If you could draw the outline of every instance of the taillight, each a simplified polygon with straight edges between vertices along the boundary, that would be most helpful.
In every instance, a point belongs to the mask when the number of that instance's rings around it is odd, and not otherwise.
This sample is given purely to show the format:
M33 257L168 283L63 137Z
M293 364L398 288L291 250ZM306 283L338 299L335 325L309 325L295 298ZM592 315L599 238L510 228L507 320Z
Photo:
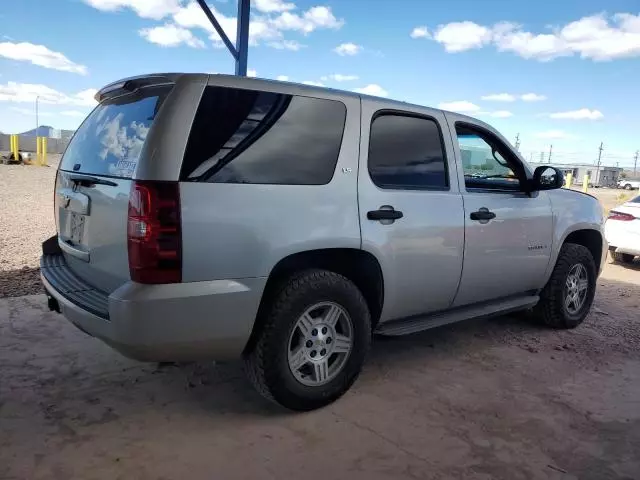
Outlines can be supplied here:
M608 219L610 220L631 221L635 219L633 215L621 212L615 211L611 211L609 214Z
M135 181L132 185L129 199L127 232L129 267L131 279L137 283L152 284L180 283L182 274L181 229L179 184L175 182Z

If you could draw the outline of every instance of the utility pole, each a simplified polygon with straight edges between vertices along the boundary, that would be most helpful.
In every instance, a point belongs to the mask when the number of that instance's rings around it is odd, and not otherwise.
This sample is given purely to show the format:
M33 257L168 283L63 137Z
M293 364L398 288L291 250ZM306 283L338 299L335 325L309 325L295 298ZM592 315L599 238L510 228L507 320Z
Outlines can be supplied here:
M634 168L633 173L635 179L636 173L637 162L640 154L640 151L637 150L635 153L634 160Z
M520 142L519 137L519 132L516 136L515 143L515 147L516 151L519 151Z
M594 184L599 184L599 173L601 162L601 157L603 149L603 143L602 141L599 147L598 161L597 162L596 175L595 179Z
M548 157L548 161L549 165L551 163L552 153L552 147L554 146L550 145Z
M530 155L530 163L534 162L533 161L533 152L531 152Z
M542 150L540 153L540 163L544 163L544 153Z
M35 103L36 124L36 128L35 133L36 138L38 137L39 131L39 127L38 108L38 104L39 96L36 96Z

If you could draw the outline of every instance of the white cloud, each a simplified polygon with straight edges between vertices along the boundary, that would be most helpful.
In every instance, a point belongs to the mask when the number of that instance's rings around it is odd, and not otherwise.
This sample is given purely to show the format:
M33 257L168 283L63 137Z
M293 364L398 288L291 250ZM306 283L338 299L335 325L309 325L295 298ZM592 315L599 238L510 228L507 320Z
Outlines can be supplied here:
M323 28L328 29L340 29L344 24L344 20L335 18L330 7L320 6L315 6L306 11L302 16L289 12L285 12L269 22L278 30L292 30L299 31L305 34L313 32L314 30Z
M6 84L0 84L0 101L5 101L19 103L34 103L37 96L40 103L49 104L65 105L84 106L93 106L97 103L92 96L96 93L96 89L87 89L74 94L69 95L42 84L35 84L19 83L11 81Z
M539 132L534 135L536 138L553 140L556 139L567 139L576 138L575 136L566 132L562 130L549 130L545 131Z
M492 31L488 28L469 21L455 22L438 26L433 37L436 42L443 44L447 52L459 52L475 48L479 48L490 42L492 38Z
M169 27L170 23L160 26L143 29L140 33L147 39L163 46L175 46L183 43L191 46L200 47L203 43L194 36L192 32L187 33L183 29L200 29L206 31L216 47L224 47L222 40L196 1L192 0L82 0L86 3L103 11L115 11L125 8L133 9L140 17L160 20L170 16L176 26ZM273 48L297 51L304 46L300 42L284 39L284 32L288 30L296 30L306 35L318 29L338 29L344 24L344 20L336 18L329 6L314 6L299 14L290 12L297 7L293 2L282 0L253 0L254 8L260 14L252 15L249 25L249 42L253 47L264 43ZM237 19L223 14L212 5L208 5L226 35L232 42L236 40Z
M305 81L301 82L306 85L323 87L325 85L321 82L313 81L309 80L305 80Z
M333 51L342 56L352 56L357 54L361 52L363 48L362 46L352 43L344 43L337 46Z
M87 116L87 113L75 110L67 110L65 111L61 111L60 114L61 115L72 117L83 118Z
M200 39L194 36L191 31L173 24L167 24L151 28L147 28L139 30L139 34L148 41L164 47L175 47L184 44L193 48L205 48L205 43Z
M254 69L248 69L247 72L247 77L256 77L257 75L257 71Z
M447 110L457 112L476 112L480 111L480 107L468 101L465 100L461 101L444 102L439 104L438 107L443 110Z
M495 118L505 118L512 117L513 113L509 111L505 110L497 110L499 111L488 112L488 115Z
M527 31L520 25L509 22L503 22L490 26L483 26L470 21L456 22L438 26L433 38L439 43L443 44L447 52L459 52L492 44L501 52L512 52L526 59L535 59L541 61L549 61L559 57L579 55L580 57L600 61L640 56L640 15L621 13L608 17L604 13L585 17L562 26L552 28L549 32L538 33Z
M524 94L520 97L523 101L527 102L531 102L540 101L546 100L547 97L545 95L541 95L533 93L526 93L528 94Z
M516 96L512 94L504 93L501 93L497 94L492 94L486 95L481 97L482 100L490 101L511 102L515 101L516 100Z
M253 0L252 2L257 10L264 13L282 12L295 9L296 7L294 3L288 3L281 0Z
M375 84L370 84L364 87L354 89L353 91L358 93L382 97L388 97L388 92L379 85Z
M285 75L280 75L276 77L276 80L281 81L288 81L289 79L289 77Z
M59 52L53 51L43 45L38 45L26 42L17 43L7 42L2 42L0 45L0 56L14 60L31 62L32 64L46 68L85 75L87 74L87 67L71 61L63 54Z
M87 4L102 11L107 11L111 12L120 10L124 8L129 8L135 11L140 17L160 20L166 16L176 12L180 7L180 0L82 0Z
M415 27L410 34L410 37L415 39L416 38L431 38L431 36L426 26L418 26L420 27Z
M306 46L294 40L284 40L282 41L269 42L268 45L276 49L282 50L286 50L297 51Z
M326 76L321 77L321 80L326 81L331 80L339 82L352 81L357 80L360 78L356 75L331 74Z
M578 110L561 112L552 113L548 116L554 119L562 119L585 120L598 120L603 118L605 116L598 110L591 110L587 108L583 108Z

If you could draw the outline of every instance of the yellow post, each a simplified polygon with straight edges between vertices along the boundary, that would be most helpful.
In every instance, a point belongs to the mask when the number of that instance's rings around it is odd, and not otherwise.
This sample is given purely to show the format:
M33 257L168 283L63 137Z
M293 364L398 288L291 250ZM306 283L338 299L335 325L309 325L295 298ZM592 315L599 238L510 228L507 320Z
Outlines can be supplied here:
M18 135L13 134L15 135L12 135L13 139L13 146L12 151L14 159L14 161L18 161L19 159L19 139Z
M586 193L588 192L589 182L590 179L588 174L585 174L583 181L583 192Z
M568 172L566 176L566 185L565 183L566 188L571 188L573 178L572 176L572 172Z
M36 137L36 163L37 165L41 165L41 137L37 136Z
M13 134L10 134L10 152L13 153L14 149L14 138Z
M41 137L41 161L40 165L42 166L46 166L47 164L46 158L47 156L47 137L45 136L46 137Z
M40 154L42 157L42 161L40 164L41 166L46 167L47 165L47 137L40 137L40 142L43 142L40 146Z

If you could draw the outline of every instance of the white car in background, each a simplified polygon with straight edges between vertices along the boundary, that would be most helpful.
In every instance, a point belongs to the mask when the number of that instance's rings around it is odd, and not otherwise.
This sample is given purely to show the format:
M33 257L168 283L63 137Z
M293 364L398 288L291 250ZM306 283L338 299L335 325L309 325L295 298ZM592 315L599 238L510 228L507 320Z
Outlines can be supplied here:
M613 259L617 262L624 263L628 263L632 262L635 256L640 256L640 195L627 202L611 210L605 224L605 234Z
M638 189L640 189L640 179L620 179L617 184L618 188L623 188L627 190Z

